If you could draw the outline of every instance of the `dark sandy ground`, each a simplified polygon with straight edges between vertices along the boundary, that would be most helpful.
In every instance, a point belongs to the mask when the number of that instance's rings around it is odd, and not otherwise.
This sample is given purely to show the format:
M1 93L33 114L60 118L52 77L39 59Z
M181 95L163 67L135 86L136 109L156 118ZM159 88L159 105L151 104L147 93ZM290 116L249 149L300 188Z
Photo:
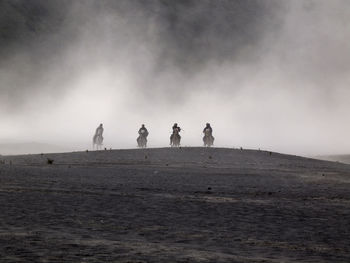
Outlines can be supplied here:
M108 151L42 155L10 156L0 158L0 202L1 206L0 227L0 262L350 262L350 165L335 163L260 151L194 148L170 149L160 149ZM54 160L52 165L47 164L47 158Z

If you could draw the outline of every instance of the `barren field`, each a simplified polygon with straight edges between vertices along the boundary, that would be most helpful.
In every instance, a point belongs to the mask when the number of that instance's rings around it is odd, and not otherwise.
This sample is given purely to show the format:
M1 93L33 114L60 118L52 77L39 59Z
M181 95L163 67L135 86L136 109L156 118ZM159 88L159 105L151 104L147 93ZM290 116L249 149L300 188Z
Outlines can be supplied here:
M178 149L162 148L163 149L123 150L13 156L1 156L0 173L0 262L350 262L350 165L261 151L209 148L182 148Z

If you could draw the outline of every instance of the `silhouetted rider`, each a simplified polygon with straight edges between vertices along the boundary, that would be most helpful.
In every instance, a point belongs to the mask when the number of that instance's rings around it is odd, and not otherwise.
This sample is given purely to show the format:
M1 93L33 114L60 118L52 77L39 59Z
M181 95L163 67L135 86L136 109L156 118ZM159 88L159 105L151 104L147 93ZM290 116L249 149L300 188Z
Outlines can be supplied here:
M103 135L104 128L103 130L103 124L101 123L97 128L95 134L94 138L95 136L95 138L99 137L103 138L102 134Z
M143 123L140 129L139 128L138 134L141 136L147 137L149 133L148 132L148 131Z
M96 147L96 149L97 149L102 146L103 138L103 124L100 124L97 128L95 133L93 137L93 147L97 146Z
M175 123L174 124L172 128L172 132L173 131L170 137L170 145L172 145L172 140L175 133L176 128L178 131L178 133L180 133L181 129L178 125L179 124ZM181 136L179 134L177 135L181 138Z
M206 127L203 130L204 136L203 138L204 146L211 147L213 145L214 141L215 138L213 137L212 132L213 132L212 128L209 123L206 123Z
M172 126L173 133L176 128L177 128L180 133L181 129L176 122L175 124L174 122L173 128Z
M203 129L203 133L207 132L205 131L208 130L209 130L210 135L212 135L212 126L211 128L210 123L206 123L206 127Z

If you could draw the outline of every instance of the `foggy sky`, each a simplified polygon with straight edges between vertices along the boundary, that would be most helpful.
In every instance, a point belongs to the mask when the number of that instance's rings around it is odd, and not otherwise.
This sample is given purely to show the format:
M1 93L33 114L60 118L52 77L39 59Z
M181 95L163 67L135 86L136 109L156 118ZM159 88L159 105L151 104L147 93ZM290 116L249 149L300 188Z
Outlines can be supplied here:
M105 146L116 148L135 147L138 127L144 122L150 131L149 147L168 146L172 123L176 122L184 129L182 145L200 146L204 123L209 122L213 125L216 146L258 148L305 155L350 153L348 116L350 111L349 103L350 31L350 4L347 0L259 1L208 1L167 1L163 0L133 1L60 1L50 0L44 9L35 9L49 14L38 25L45 25L48 18L55 19L54 28L33 29L19 41L17 35L27 32L25 28L15 32L12 41L1 43L0 78L0 142L44 142L79 150L91 147L91 138L99 122L105 125ZM12 22L13 17L2 17L0 24Z

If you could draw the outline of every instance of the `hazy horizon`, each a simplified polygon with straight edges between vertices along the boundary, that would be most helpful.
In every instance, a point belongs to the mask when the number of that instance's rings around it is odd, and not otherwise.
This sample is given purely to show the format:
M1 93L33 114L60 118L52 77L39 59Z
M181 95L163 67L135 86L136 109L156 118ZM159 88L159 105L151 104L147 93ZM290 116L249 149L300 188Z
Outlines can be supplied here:
M32 142L56 145L68 150L90 148L93 134L100 123L104 124L105 148L135 148L138 128L143 122L149 130L149 147L168 147L171 127L175 121L184 129L182 136L182 146L202 146L202 130L206 122L211 122L214 132L215 146L253 148L303 155L350 154L350 142L347 138L350 128L347 118L350 112L349 96L350 68L350 32L349 28L350 2L343 0L328 1L324 0L283 1L271 0L204 1L125 0L29 1L2 1L0 50L0 143Z

